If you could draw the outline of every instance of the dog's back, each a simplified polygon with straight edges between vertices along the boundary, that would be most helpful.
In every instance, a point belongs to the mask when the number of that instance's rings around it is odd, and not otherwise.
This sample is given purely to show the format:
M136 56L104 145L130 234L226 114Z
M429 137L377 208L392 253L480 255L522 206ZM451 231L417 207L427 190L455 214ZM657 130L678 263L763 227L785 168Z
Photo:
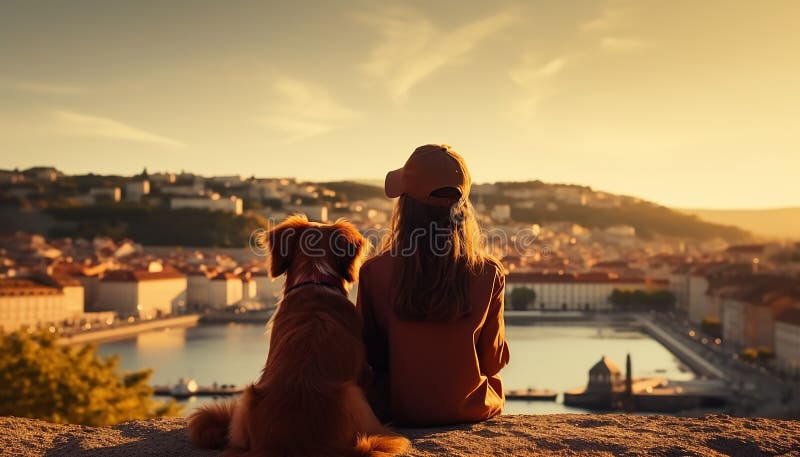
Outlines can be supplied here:
M189 427L194 443L219 446L223 430L227 432L226 456L362 456L389 457L405 451L410 444L406 438L393 434L377 420L357 383L365 363L361 317L346 296L347 285L354 282L367 242L351 224L340 221L331 225L313 224L300 217L291 217L268 233L271 260L270 271L273 277L286 273L287 280L283 299L271 322L269 354L261 377L255 384L247 388L234 407L211 406L202 408L190 418Z
M359 337L361 326L358 315L351 303L340 295L321 288L307 288L293 293L284 300L272 323L269 355L262 377L254 387L249 419L251 428L265 427L263 436L253 438L251 447L284 451L313 447L316 443L341 444L340 450L353 445L349 421L344 406L344 384L357 378L363 363L363 347Z

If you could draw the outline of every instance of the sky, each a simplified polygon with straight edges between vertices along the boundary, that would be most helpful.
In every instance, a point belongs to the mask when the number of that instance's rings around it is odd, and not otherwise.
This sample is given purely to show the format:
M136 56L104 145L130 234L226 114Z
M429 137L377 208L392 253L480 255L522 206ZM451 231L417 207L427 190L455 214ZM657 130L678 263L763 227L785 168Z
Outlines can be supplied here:
M50 164L68 173L136 174L143 169L266 176L293 176L309 180L382 179L386 171L400 167L416 145L445 142L464 155L475 181L533 180L589 185L597 189L641 197L669 206L696 208L756 208L800 206L800 36L800 1L660 1L588 0L495 2L475 1L297 1L26 1L6 0L0 3L0 169Z

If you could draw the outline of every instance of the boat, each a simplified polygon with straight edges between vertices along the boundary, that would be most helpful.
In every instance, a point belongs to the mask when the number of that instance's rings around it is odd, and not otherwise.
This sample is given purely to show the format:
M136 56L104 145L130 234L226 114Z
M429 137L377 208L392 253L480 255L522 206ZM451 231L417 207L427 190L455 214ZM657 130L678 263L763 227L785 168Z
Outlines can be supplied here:
M199 386L195 380L190 378L185 379L181 378L177 383L171 386L154 386L154 391L155 395L166 396L170 396L179 399L184 399L195 396L227 396L239 394L243 392L245 388L229 384L225 384L219 385L215 383L211 386Z
M505 398L508 400L517 400L540 401L555 401L558 394L554 391L542 389L535 389L530 388L505 391Z

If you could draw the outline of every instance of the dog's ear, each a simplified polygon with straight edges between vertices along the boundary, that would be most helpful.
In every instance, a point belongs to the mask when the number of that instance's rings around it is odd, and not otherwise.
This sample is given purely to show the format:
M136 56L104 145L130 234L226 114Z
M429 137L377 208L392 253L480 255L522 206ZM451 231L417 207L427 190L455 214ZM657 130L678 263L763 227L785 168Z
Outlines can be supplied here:
M286 272L290 264L301 232L310 225L305 215L294 215L289 217L281 223L269 231L266 236L267 240L270 259L269 264L270 275L274 278L279 276Z
M334 230L332 248L335 256L338 272L346 281L351 283L356 281L361 264L369 252L370 244L352 224L342 219L338 219L333 225Z

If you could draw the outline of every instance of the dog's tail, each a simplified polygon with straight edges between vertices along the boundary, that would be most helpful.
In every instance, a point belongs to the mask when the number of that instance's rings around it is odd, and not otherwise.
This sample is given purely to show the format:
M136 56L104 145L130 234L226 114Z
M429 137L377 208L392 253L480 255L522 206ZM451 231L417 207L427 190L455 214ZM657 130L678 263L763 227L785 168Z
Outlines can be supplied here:
M231 400L224 402L219 402L201 407L190 415L188 419L188 427L191 441L197 446L204 448L220 448L226 446L228 442L228 436L230 424L237 402L236 400Z
M390 434L392 435L365 435L358 438L354 451L353 457L392 457L396 455L405 453L410 448L410 441L403 436Z

